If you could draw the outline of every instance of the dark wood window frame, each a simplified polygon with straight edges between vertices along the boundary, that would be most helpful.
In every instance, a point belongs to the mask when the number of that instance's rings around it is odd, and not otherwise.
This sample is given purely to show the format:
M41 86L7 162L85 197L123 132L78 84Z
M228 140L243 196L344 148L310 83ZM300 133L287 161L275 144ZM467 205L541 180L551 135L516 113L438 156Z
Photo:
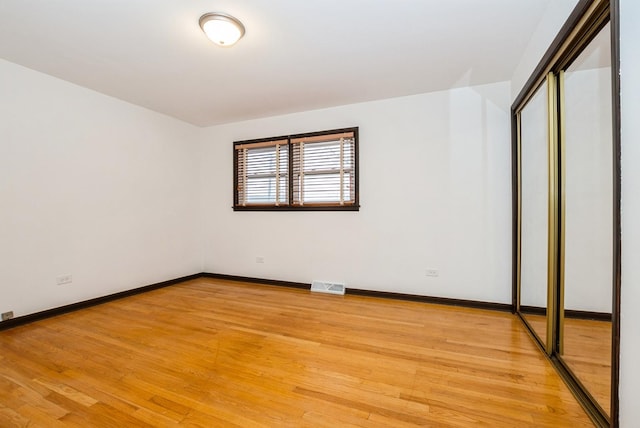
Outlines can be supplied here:
M233 211L359 211L359 172L358 127L352 127L293 135L238 141L233 142ZM340 183L328 190L316 187L316 199L338 191L339 196L329 197L329 200L312 200L310 196L305 198L305 189L312 189L312 184L302 185L305 176L317 177L324 176L336 176ZM334 153L334 162L338 159L339 169L321 152L316 154L313 160L317 165L312 171L304 169L302 160L311 161L311 155L305 158L304 148L313 147L318 150L322 143L340 141L339 157ZM261 193L260 186L266 183L256 184L252 196L248 181L251 177L256 181L260 179L268 181L268 197ZM260 162L260 149L276 162ZM330 136L336 139L322 139Z

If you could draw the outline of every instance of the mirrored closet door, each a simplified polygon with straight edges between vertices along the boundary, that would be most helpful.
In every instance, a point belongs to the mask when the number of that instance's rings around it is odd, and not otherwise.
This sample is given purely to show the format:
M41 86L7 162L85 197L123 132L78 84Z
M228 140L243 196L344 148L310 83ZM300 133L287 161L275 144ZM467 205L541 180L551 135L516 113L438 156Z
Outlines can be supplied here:
M617 366L619 359L620 205L619 127L614 126L619 116L619 97L614 88L619 86L619 68L615 27L611 22L610 2L606 0L581 0L512 107L514 182L514 307L534 340L552 363L597 426L617 426Z
M549 120L549 85L546 78L518 115L520 174L520 219L520 312L529 326L534 332L545 350L551 351L550 335L547 331L550 322L548 278L550 266L549 261L549 198L552 193L550 171Z
M560 73L560 86L563 132L561 136L562 180L562 198L561 221L563 233L561 245L563 259L561 288L563 296L559 354L568 367L585 387L605 413L609 413L611 392L612 294L613 262L613 175L611 55L610 26L608 23L570 65Z

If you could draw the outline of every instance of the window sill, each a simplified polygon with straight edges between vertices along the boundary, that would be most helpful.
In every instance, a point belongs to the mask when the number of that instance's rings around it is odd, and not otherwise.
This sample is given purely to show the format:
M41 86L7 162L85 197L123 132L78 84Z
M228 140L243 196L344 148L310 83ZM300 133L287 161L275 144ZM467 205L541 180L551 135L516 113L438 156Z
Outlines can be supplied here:
M311 205L305 206L266 206L255 205L251 206L236 206L232 207L234 211L359 211L361 205L349 205L341 206L337 205L333 206L329 205L325 206L315 206Z

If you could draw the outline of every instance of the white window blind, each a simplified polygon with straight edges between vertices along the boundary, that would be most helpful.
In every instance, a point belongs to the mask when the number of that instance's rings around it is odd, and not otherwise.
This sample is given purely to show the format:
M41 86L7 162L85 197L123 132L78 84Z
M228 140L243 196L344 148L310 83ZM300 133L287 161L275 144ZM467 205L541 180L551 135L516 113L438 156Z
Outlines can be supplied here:
M288 173L289 169L288 152L288 142L284 140L240 145L236 146L237 169L237 196L238 204L243 206L252 205L273 205L288 204Z
M338 134L292 139L293 161L293 194L292 205L324 204L350 205L355 203L355 141L353 133Z

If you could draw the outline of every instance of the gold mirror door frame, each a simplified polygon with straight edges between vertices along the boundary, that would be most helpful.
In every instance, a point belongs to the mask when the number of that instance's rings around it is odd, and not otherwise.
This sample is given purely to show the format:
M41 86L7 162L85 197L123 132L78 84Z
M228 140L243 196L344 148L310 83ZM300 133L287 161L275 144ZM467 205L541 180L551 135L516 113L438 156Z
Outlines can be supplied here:
M549 219L548 242L547 304L549 316L547 322L547 352L550 356L554 349L554 345L557 341L558 330L557 326L558 298L559 294L558 289L559 285L558 281L559 219L558 201L559 191L559 161L558 156L559 152L558 141L558 113L559 107L558 102L556 76L551 72L547 75L548 89L548 137L549 187L548 216Z

